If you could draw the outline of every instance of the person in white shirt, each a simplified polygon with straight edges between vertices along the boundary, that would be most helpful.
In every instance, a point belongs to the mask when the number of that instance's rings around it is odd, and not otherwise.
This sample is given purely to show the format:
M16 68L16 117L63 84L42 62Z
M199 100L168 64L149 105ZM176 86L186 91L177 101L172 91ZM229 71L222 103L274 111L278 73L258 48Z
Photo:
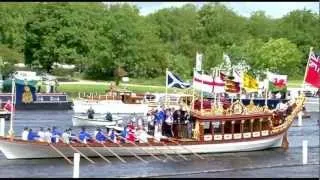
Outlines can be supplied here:
M41 127L38 133L39 139L38 137L38 141L43 142L44 142L44 138L45 134L42 127Z
M283 99L277 106L276 110L283 112L287 110L288 106L287 103L284 103Z
M66 129L62 135L63 142L67 144L70 144L70 134L68 132L68 128L67 131Z
M44 141L45 141L49 143L51 143L52 133L51 134L51 130L49 127L46 132L44 134Z
M29 131L27 127L25 127L22 133L22 140L27 141L28 141L28 137Z

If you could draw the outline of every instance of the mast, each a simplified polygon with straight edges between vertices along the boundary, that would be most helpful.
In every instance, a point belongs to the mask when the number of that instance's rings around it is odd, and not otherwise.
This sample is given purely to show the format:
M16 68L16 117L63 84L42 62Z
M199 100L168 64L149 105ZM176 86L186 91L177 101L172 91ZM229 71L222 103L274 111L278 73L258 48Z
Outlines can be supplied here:
M305 70L305 72L303 82L303 88L305 88L305 81L308 69L310 58L313 51L313 47L310 47L308 59L307 64Z
M265 79L265 106L268 107L267 105L268 97L268 89L269 85L268 82L269 84L268 76L267 79L266 81ZM267 70L267 77L268 75L269 72L267 68Z
M203 106L203 90L201 90L201 107L200 112L202 112ZM201 81L202 84L202 88L203 86L203 71L202 69L201 77L202 83Z
M168 68L166 68L166 83L165 96L165 105L167 108L168 104Z
M195 93L194 80L195 72L195 68L193 68L193 78L192 82L193 80L192 87L192 101L191 106L193 106L189 109L194 110L194 105L195 97Z
M12 82L11 98L11 102L12 104L11 109L10 124L10 128L8 132L10 137L13 138L14 133L13 126L13 118L14 114L13 112L15 109L15 97L14 99L15 91L15 77L13 77Z

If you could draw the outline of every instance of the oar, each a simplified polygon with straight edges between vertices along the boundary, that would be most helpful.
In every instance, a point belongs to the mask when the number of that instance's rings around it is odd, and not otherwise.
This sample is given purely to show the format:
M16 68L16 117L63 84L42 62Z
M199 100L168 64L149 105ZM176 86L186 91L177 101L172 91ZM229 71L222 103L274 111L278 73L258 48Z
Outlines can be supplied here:
M48 143L49 146L53 149L66 160L67 160L68 163L72 165L74 163L67 157L59 150L54 146L52 144Z
M176 139L174 138L168 138L169 140L170 141L178 145L184 149L192 153L196 156L203 160L204 159L206 158L204 158L200 155L196 153L182 145L172 139Z
M110 164L111 164L111 161L109 160L98 152L93 148L87 144L85 144L90 150L94 152L104 160ZM80 142L81 142L79 138L77 137L75 137L76 140Z
M103 144L101 145L106 149L112 154L116 157L121 161L124 163L128 163L127 162L113 151L108 147Z
M185 160L189 160L189 159L185 157L185 156L180 153L179 153L176 151L170 148L170 146L169 146L160 140L159 143L163 144L165 146L169 149L173 150L173 152L174 152L179 156ZM151 137L157 141L159 140L156 140L157 139L153 136L151 136Z
M125 141L126 142L128 142L136 147L140 148L141 150L147 153L156 159L160 161L161 161L163 160L159 158L150 152L149 152L145 150L144 149L133 142L125 140L127 139L122 137L123 136L117 136L119 137Z
M176 162L177 160L174 159L166 153L165 152L161 152L161 150L159 150L156 146L152 146L148 141L146 142L150 147L154 147L157 151L158 150L160 154L162 153L164 155L169 159L171 159L171 160ZM137 136L136 138L140 140ZM163 161L165 161L164 159Z
M109 160L98 152L93 148L87 144L86 145L87 147L98 155L104 160L110 164L111 164L111 161Z
M145 163L147 163L149 162L143 159L133 152L128 150L127 151L138 159ZM120 143L116 142L114 142L110 139L109 138L107 139L114 143L118 145L119 147L123 147Z
M79 153L81 155L91 163L94 164L95 162L89 158L76 148L69 144L68 144L70 148L71 148L75 151Z

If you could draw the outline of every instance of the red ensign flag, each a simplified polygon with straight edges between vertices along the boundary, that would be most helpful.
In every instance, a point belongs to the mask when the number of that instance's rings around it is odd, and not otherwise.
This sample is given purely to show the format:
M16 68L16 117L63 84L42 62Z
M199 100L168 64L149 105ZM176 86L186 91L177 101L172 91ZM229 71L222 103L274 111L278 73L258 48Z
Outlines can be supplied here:
M320 56L317 56L313 53L311 53L307 70L306 75L305 82L308 83L313 86L317 88L320 88Z

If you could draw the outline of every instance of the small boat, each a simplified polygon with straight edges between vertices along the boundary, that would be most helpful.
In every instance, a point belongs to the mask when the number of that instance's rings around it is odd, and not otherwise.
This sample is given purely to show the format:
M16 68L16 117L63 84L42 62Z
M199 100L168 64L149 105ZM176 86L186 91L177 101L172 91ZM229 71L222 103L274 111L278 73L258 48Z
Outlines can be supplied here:
M164 138L160 138L160 141L154 139L148 138L148 143L136 142L135 144L129 143L122 143L120 147L117 143L107 142L103 144L92 142L86 144L75 142L71 144L58 143L53 145L43 142L35 142L23 141L18 138L14 138L0 137L0 148L7 159L36 158L53 158L62 157L61 153L66 157L73 157L75 148L84 154L89 157L97 157L99 152L103 156L114 156L113 151L120 156L145 155L156 154L172 154L176 155L181 154L209 153L228 152L252 151L284 146L288 145L287 138L287 131L302 108L306 97L300 96L289 106L288 110L284 113L273 111L265 107L260 107L253 104L245 106L239 101L232 103L230 107L223 107L211 109L191 110L191 116L195 126L192 137Z
M143 96L138 96L134 93L127 91L113 91L106 95L86 96L83 98L79 97L78 99L73 100L73 109L75 113L86 113L91 106L94 109L95 113L99 113L103 114L109 112L113 114L132 114L134 113L138 115L144 115L147 113L148 109L148 105L144 103L143 102Z
M112 121L107 120L104 118L99 118L89 119L88 117L80 116L73 116L72 121L73 122L73 126L106 126L115 125L119 123L122 123L122 118L120 117L113 116L113 117Z
M17 71L13 77L15 83L12 83L12 79L5 80L4 83L8 86L15 86L15 93L0 93L0 101L1 101L0 105L2 106L9 100L15 99L14 102L16 110L72 110L72 101L68 100L68 95L65 93L58 93L53 91L53 85L46 88L51 90L45 93L37 92L39 91L38 82L42 79L39 75L38 77L35 72L27 71Z

